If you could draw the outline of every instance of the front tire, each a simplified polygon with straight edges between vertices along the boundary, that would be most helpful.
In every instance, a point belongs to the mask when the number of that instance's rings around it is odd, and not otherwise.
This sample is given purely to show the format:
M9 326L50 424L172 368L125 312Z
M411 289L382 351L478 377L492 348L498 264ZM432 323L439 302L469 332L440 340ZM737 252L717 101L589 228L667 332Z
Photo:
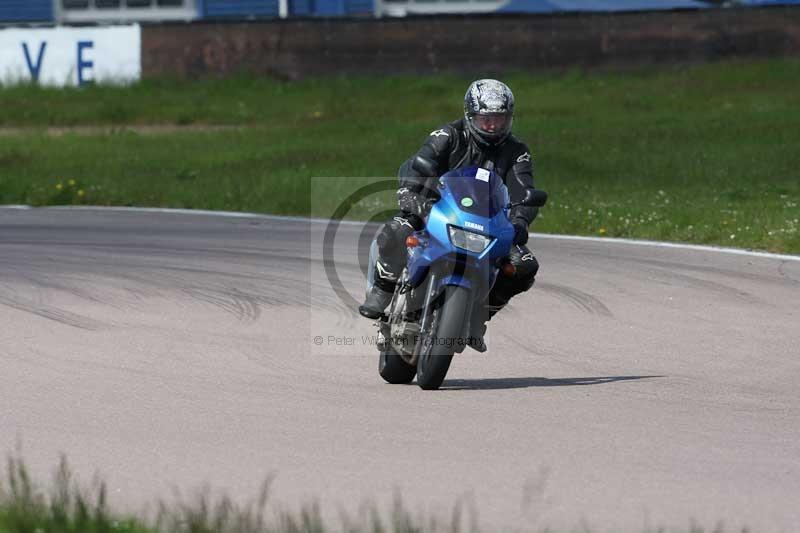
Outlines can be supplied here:
M381 351L379 359L379 374L385 381L391 384L407 384L412 382L416 373L416 369L405 362L400 355L396 353L391 346L385 351Z
M444 292L444 300L437 312L435 331L431 332L431 347L420 354L417 366L417 383L423 390L435 390L440 387L446 375L459 342L463 342L462 333L471 297L470 292L465 288L457 286L446 286Z

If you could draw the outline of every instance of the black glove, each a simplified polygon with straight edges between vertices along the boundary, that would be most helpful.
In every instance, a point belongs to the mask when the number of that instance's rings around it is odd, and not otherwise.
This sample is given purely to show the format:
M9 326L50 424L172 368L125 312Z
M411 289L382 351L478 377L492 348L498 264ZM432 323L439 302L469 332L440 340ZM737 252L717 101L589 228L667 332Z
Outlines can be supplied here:
M517 218L512 223L515 230L515 234L513 244L516 245L525 245L528 241L529 236L528 233L528 224L525 220Z
M397 194L398 202L400 210L406 213L418 216L422 216L425 210L425 206L418 194L405 187L398 189Z

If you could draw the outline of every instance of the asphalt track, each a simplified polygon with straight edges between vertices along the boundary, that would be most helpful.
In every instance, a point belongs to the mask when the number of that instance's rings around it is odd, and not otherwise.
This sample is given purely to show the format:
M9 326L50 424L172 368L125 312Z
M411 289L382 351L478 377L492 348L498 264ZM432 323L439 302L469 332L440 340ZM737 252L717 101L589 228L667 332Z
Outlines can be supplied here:
M486 530L590 527L592 531L638 531L659 525L687 529L692 519L710 528L722 520L729 531L747 524L754 533L800 531L800 262L702 251L536 238L532 243L542 266L536 287L516 300L491 323L488 354L465 353L455 360L441 392L384 384L377 375L371 323L355 316L347 298L331 289L321 258L325 225L308 221L86 210L0 210L0 452L18 447L36 474L49 476L62 452L87 481L96 472L109 482L111 502L137 509L178 487L185 494L205 483L241 499L253 496L266 476L274 473L273 498L290 507L315 498L335 518L340 508L354 513L365 500L387 508L397 490L412 509L446 517L457 500L474 507ZM336 273L350 298L360 298L363 282L355 251L361 234L355 225L340 226L334 245Z

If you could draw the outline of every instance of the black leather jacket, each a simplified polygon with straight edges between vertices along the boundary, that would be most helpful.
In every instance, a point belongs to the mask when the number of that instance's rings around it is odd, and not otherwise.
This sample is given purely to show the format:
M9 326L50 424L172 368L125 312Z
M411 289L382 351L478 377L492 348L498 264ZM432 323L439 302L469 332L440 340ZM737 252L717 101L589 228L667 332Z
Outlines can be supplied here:
M500 145L493 147L484 147L471 138L465 124L465 118L452 122L430 133L428 137L416 154L401 167L400 176L400 188L407 188L415 192L424 194L436 190L435 181L438 177L450 170L467 166L476 165L493 169L504 181L509 191L511 202L519 201L524 198L526 188L533 188L533 170L531 154L528 146L511 135ZM536 217L539 209L532 207L515 207L510 214L512 219L522 219L528 226Z

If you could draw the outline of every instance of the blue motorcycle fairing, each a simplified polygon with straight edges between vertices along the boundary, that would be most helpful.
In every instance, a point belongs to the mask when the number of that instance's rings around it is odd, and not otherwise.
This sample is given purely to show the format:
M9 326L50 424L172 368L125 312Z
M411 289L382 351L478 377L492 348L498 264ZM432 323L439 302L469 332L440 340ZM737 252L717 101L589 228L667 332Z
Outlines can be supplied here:
M493 172L473 166L449 172L440 178L438 191L441 197L433 206L427 219L425 230L415 233L420 240L420 245L409 249L408 269L411 286L418 287L424 280L432 266L439 265L447 274L438 280L437 288L447 284L473 288L473 281L479 285L476 296L484 299L494 282L497 274L497 259L507 256L514 239L514 229L509 220L506 207L508 203L508 191L501 178ZM454 246L450 240L448 225L490 237L493 241L481 252L474 252Z
M508 190L502 180L497 174L478 167L474 166L452 170L439 178L439 190L448 189L455 200L455 204L461 211L487 218L492 218L504 211L509 202ZM471 205L463 203L464 198L472 201Z
M471 289L474 287L470 279L460 274L452 273L454 274L449 274L441 278L438 282L437 287L441 287L449 285L459 286Z

